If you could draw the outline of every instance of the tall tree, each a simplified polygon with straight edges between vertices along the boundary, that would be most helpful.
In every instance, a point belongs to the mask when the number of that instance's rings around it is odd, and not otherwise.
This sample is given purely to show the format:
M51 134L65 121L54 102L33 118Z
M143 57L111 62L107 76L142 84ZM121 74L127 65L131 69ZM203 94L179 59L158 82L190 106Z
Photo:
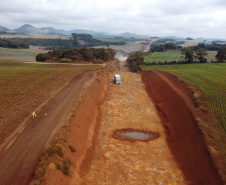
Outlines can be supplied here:
M206 52L206 49L202 48L199 48L199 49L195 51L196 55L196 56L200 62L201 63L207 63L207 59L204 57L208 55Z
M218 62L224 62L225 59L226 61L226 48L221 48L223 49L218 50L218 52L216 56L215 56Z
M185 61L188 63L192 63L194 61L194 57L195 58L193 49L190 47L186 47L188 48L183 48L182 53L180 54L185 55Z

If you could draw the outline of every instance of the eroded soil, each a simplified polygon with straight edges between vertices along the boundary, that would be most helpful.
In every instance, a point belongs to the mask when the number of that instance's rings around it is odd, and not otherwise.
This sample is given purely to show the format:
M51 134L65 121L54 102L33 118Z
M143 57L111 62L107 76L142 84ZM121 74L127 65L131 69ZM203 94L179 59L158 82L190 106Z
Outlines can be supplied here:
M101 125L99 129L99 133L96 142L91 161L88 164L88 168L81 168L80 170L81 180L79 184L143 184L186 184L182 172L178 169L177 165L172 156L166 142L165 132L157 113L155 106L151 101L146 92L144 84L142 83L140 75L138 74L127 72L119 72L122 79L122 85L116 85L111 82L109 82L108 98L101 107L102 115ZM158 138L147 142L138 141L132 142L113 138L112 135L115 129L131 128L156 132L160 135Z
M42 183L47 185L58 184L65 185L74 184L102 184L100 185L121 184L149 184L223 184L213 164L200 131L196 123L193 109L195 109L190 98L186 87L170 75L166 73L152 72L142 73L142 79L140 74L126 72L128 69L122 65L121 70L116 72L122 76L122 85L116 85L112 83L112 77L105 74L100 74L98 78L94 79L93 83L83 96L79 105L73 105L74 100L69 97L76 97L77 90L83 88L84 83L74 83L74 85L79 85L75 88L66 88L62 94L54 99L41 109L40 112L43 116L46 110L51 110L47 117L43 117L38 120L31 120L26 128L20 132L16 138L0 154L0 161L1 165L0 176L1 184L27 184L30 178L47 141L55 127L51 127L58 121L61 120L66 123L68 121L65 116L70 109L74 112L70 120L69 124L65 124L67 132L59 137L64 143L64 157L70 159L72 164L70 175L66 176L60 171L56 169L54 164L58 159L56 158L52 160L47 169L46 174L42 179ZM153 132L158 134L158 137L148 141L135 141L115 139L113 136L114 131L121 129L134 129ZM84 80L86 81L92 73L87 73ZM23 157L20 159L16 156L23 152ZM32 137L33 133L37 131L38 137ZM24 143L23 137L27 138ZM69 96L64 99L65 95ZM48 123L45 119L49 119ZM74 152L70 149L73 148Z
M206 125L210 121L208 116L195 107L188 87L176 77L169 73L158 71L142 71L142 79L146 85L146 89L149 95L155 104L164 127L165 127L167 143L179 166L185 176L186 180L195 185L206 184L204 185L213 184L223 184L223 183L213 163L212 159L208 150L202 133L197 122L200 118Z
M193 103L188 87L174 76L168 73L152 72L142 72L142 75L129 72L127 66L121 65L121 71L115 71L122 77L122 85L117 85L113 84L111 75L106 81L106 76L100 76L86 94L81 102L81 107L75 114L75 118L69 126L71 131L66 133L65 137L67 141L65 148L65 156L72 160L71 175L66 177L54 167L54 161L50 164L46 175L41 184L74 184L88 185L99 184L103 185L118 184L142 184L193 184L197 185L204 184L223 184L214 166L211 158L206 146L202 135L197 125L196 121L197 115L201 119L201 114L196 114L196 109ZM139 133L144 132L155 133L157 137L147 141L143 141L127 139L114 138L115 131L120 130L127 131L137 129ZM76 149L75 153L71 152L69 148L71 145ZM103 84L106 83L107 87Z

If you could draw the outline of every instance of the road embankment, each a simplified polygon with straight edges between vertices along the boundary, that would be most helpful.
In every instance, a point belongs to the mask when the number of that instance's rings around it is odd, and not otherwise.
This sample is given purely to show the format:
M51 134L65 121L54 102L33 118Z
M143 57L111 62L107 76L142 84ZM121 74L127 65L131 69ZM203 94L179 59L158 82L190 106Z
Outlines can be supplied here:
M185 177L187 181L194 185L206 184L223 184L223 183L214 165L211 157L209 151L208 151L202 134L199 128L196 120L197 116L194 112L195 112L195 107L192 101L191 94L186 85L182 83L169 73L157 71L142 71L141 73L143 81L146 87L147 92L154 103L157 109L166 133L166 137L169 147Z
M70 159L71 163L71 176L66 176L61 172L54 167L53 168L50 166L56 166L53 164L57 161L54 157L50 163L42 182L45 184L79 184L80 179L82 175L88 171L91 162L96 139L98 133L101 117L101 113L100 108L102 104L107 96L107 87L108 75L101 72L96 72L99 73L93 79L93 80L84 91L78 103L75 104L72 108L72 112L70 120L68 126L67 123L58 132L58 138L63 129L64 134L59 137L63 137L63 143L61 139L64 150L64 157ZM75 152L72 152L70 148L74 148Z

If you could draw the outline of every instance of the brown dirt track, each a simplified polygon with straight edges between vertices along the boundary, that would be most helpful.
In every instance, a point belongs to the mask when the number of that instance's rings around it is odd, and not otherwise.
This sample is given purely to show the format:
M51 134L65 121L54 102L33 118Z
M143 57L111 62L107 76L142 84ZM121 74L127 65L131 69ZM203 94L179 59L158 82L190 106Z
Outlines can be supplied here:
M192 98L187 86L179 81L176 77L170 74L165 72L155 71L142 71L142 79L146 86L146 90L156 106L157 109L162 122L165 128L166 136L168 144L174 157L185 176L186 180L192 184L199 185L204 184L208 185L213 184L219 185L223 183L213 163L209 153L206 147L205 142L197 123L196 119L201 115L197 111L193 103Z
M23 184L28 184L33 173L35 169L46 144L51 137L60 125L66 118L72 105L78 97L79 93L83 90L84 86L89 79L93 76L94 71L86 71L74 77L57 95L50 99L48 103L43 106L36 111L38 116L36 119L29 119L26 124L17 134L0 152L0 184L4 185ZM47 112L47 117L43 116Z

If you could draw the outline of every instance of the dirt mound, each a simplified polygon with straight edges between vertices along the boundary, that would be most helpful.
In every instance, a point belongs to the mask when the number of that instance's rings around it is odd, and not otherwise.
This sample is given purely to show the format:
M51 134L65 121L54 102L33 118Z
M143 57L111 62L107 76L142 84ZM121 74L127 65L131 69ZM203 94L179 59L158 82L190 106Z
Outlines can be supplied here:
M141 71L142 79L146 87L147 92L155 104L164 127L165 127L166 137L169 146L174 157L185 176L186 180L193 184L198 184L196 185L205 184L223 184L223 183L213 163L203 137L196 121L196 118L193 111L196 108L193 104L190 92L187 86L179 81L174 76L170 74L165 72L149 71Z

